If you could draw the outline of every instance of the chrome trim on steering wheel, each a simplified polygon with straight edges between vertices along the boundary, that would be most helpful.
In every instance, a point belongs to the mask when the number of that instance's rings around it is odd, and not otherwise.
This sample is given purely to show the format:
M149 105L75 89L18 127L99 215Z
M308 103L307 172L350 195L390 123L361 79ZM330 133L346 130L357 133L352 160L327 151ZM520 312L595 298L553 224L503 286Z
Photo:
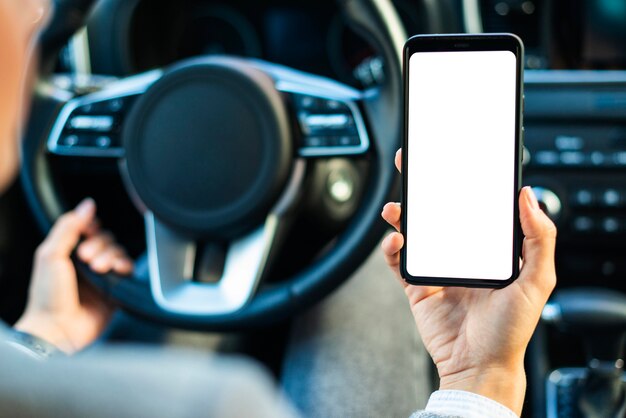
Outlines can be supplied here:
M276 241L276 236L283 218L290 210L297 198L305 175L305 161L299 158L295 163L291 178L285 190L262 226L246 235L231 242L227 251L222 277L215 283L202 283L194 281L194 267L198 243L177 233L158 221L151 211L144 213L148 254L148 263L151 291L155 301L163 310L173 313L189 315L217 315L228 314L238 311L252 298L264 273Z
M463 0L462 4L464 24L465 30L468 33L483 33L483 26L481 14L480 5L478 0Z
M201 283L193 281L193 270L197 247L196 243L177 234L156 220L152 212L147 212L145 216L147 238L150 285L155 302L166 311L190 315L225 314L233 313L243 307L253 295L263 273L269 253L273 243L278 223L277 217L269 216L264 226L230 244L226 257L223 275L217 283Z
M372 3L377 9L381 17L385 23L386 28L389 30L392 42L398 58L398 62L402 62L402 54L404 43L408 37L400 16L398 14L391 0L373 0Z

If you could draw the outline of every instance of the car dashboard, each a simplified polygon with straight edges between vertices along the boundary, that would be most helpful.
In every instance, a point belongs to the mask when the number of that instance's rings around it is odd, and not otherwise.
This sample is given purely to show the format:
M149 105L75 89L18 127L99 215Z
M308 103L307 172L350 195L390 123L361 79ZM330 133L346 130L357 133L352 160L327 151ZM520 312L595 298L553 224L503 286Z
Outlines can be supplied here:
M207 1L183 0L178 2L135 0L109 0L98 3L87 29L89 36L90 63L94 72L122 76L168 65L185 58L209 54L224 54L257 58L328 77L356 87L368 87L382 81L382 64L371 44L346 24L334 1L306 1L292 2L281 0L257 2L245 0L227 1ZM423 18L418 7L412 7L410 0L398 0L398 5L404 21L416 28L424 28Z
M518 34L525 41L525 113L524 184L534 186L544 208L559 227L557 266L560 287L585 285L602 286L626 290L620 279L626 272L626 260L623 256L626 231L626 53L624 32L626 17L622 2L575 2L576 6L561 0L443 0L435 4L406 0L394 0L394 4L408 35L430 32L510 32ZM228 54L262 59L331 78L360 89L372 87L385 81L384 65L374 46L345 22L333 1L301 1L271 0L267 2L206 0L184 0L174 3L163 0L104 0L99 2L85 30L62 53L58 71L87 71L94 74L122 77L164 67L186 58L209 54ZM60 171L71 171L71 162L61 161ZM141 254L142 246L129 244L135 254ZM137 233L140 226L124 229ZM96 178L100 168L93 168ZM133 211L129 203L124 209ZM313 208L312 213L323 209Z
M597 286L626 292L626 190L626 3L621 0L586 1L580 0L392 0L408 35L423 33L510 32L521 36L526 46L523 183L534 187L542 206L558 227L556 260L558 288ZM187 58L209 54L226 54L262 59L333 79L359 89L367 89L385 83L385 64L374 46L341 16L334 0L228 0L99 0L87 24L61 52L56 69L58 82L89 93L98 87L93 85L167 66ZM126 193L116 162L104 159L80 160L67 156L48 155L60 196L69 207L88 195L96 198L100 218L132 256L140 259L145 252L143 219ZM280 271L271 271L277 282L291 275L327 247L352 217L356 203L339 210L329 195L325 180L333 170L355 173L354 200L359 198L368 173L365 158L348 162L340 158L327 162L311 159L310 194L304 200L307 207L297 225L307 239L288 240L281 258L288 261ZM529 387L531 416L545 416L545 377L549 369L583 363L583 350L579 340L554 332L546 336L540 329L529 351ZM14 320L21 311L30 270L30 256L0 236L0 271L2 287L2 317ZM1 227L33 249L39 238L30 219ZM12 213L29 213L23 201ZM12 200L20 201L19 190L14 189Z

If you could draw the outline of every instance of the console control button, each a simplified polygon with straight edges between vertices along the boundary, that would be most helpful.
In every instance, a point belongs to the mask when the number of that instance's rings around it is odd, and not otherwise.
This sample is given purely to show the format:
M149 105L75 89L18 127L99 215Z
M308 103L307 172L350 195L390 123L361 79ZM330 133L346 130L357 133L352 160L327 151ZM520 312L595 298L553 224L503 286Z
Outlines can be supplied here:
M575 206L584 207L588 207L593 206L595 202L594 195L592 191L588 189L580 189L574 193L572 202Z
M626 151L620 151L613 154L614 163L619 166L626 166Z
M617 218L611 217L607 217L602 220L601 225L602 231L610 234L614 234L620 231L621 224L620 222Z
M604 153L598 151L594 151L589 154L589 160L592 166L601 166L606 165L609 160Z
M560 150L565 151L577 151L583 149L585 144L583 138L579 136L565 135L559 135L555 137L555 147Z
M580 216L573 219L572 227L575 232L584 233L588 233L593 231L595 227L595 223L592 218L585 216Z
M618 190L612 189L607 189L602 193L600 201L603 206L612 207L618 207L621 205L623 200L622 195Z
M560 157L558 153L554 151L539 151L534 154L534 160L537 165L546 166L555 166L559 164Z
M563 165L570 166L579 166L585 164L585 156L582 152L572 151L568 151L560 153L560 161Z

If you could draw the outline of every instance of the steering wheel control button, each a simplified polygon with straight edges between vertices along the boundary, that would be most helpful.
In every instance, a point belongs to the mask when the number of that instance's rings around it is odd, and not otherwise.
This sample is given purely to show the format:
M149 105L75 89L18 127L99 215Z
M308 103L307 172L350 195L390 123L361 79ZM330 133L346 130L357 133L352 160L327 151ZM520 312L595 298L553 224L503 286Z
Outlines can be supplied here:
M356 146L360 144L360 140L358 136L343 136L338 138L338 145L347 147L348 146Z
M325 132L355 132L354 121L350 114L309 114L303 113L300 120L302 129L305 134Z
M114 126L114 118L111 116L75 116L70 119L68 124L68 128L79 131L111 132Z
M106 136L101 136L96 139L96 146L100 148L107 148L111 146L112 142L111 138Z
M129 101L128 99L126 100L121 98L117 98L106 102L109 111L116 113L122 111L127 103L124 103Z
M79 137L75 135L67 135L58 142L64 146L72 147L78 145L79 141Z
M124 155L124 151L121 146L120 130L125 114L121 112L130 106L136 97L115 98L108 100L93 100L89 96L68 102L62 112L48 143L48 150L54 154L88 157L120 157Z
M291 92L300 129L302 139L299 154L304 157L346 155L363 154L369 146L362 118L357 106L352 101Z
M292 137L286 105L272 78L263 71L252 66L245 59L218 57L204 57L184 61L171 68L140 97L129 114L122 135L126 158L125 165L128 182L144 205L153 212L158 220L179 233L192 237L229 241L250 231L263 223L286 185L293 160Z
M71 99L63 107L51 131L47 144L47 150L52 154L64 156L118 158L124 156L124 150L121 145L122 126L125 122L127 115L140 95L162 75L161 70L156 70L116 82L108 84L104 90Z
M324 147L329 146L330 142L329 138L327 137L313 136L309 136L304 138L304 143L306 147Z

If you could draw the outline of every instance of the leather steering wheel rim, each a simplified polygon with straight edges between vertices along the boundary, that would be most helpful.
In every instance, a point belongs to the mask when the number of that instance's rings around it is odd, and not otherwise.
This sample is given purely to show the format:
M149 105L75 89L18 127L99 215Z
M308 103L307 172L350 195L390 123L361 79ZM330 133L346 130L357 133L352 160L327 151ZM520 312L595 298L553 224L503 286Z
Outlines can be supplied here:
M109 274L101 275L94 273L84 264L75 260L76 268L82 276L110 297L113 302L131 313L163 324L182 328L221 331L231 331L267 325L284 319L316 303L346 280L362 263L378 244L387 227L380 218L381 207L388 201L398 198L399 179L393 163L395 153L401 142L402 111L401 44L404 40L403 30L390 2L383 0L338 0L339 4L351 26L365 36L380 52L386 64L386 80L383 86L367 95L362 105L373 141L371 145L373 156L370 168L370 178L355 216L327 254L284 282L259 290L243 308L236 312L223 315L183 315L166 311L156 304L146 283ZM27 200L38 223L44 231L48 231L53 223L53 213L58 212L59 204L55 194L43 149L42 138L49 130L51 117L56 118L61 104L50 94L36 94L33 100L32 115L23 144L22 180ZM85 0L67 0L62 2L65 8L75 3L78 10L87 11ZM56 41L53 45L63 44Z

